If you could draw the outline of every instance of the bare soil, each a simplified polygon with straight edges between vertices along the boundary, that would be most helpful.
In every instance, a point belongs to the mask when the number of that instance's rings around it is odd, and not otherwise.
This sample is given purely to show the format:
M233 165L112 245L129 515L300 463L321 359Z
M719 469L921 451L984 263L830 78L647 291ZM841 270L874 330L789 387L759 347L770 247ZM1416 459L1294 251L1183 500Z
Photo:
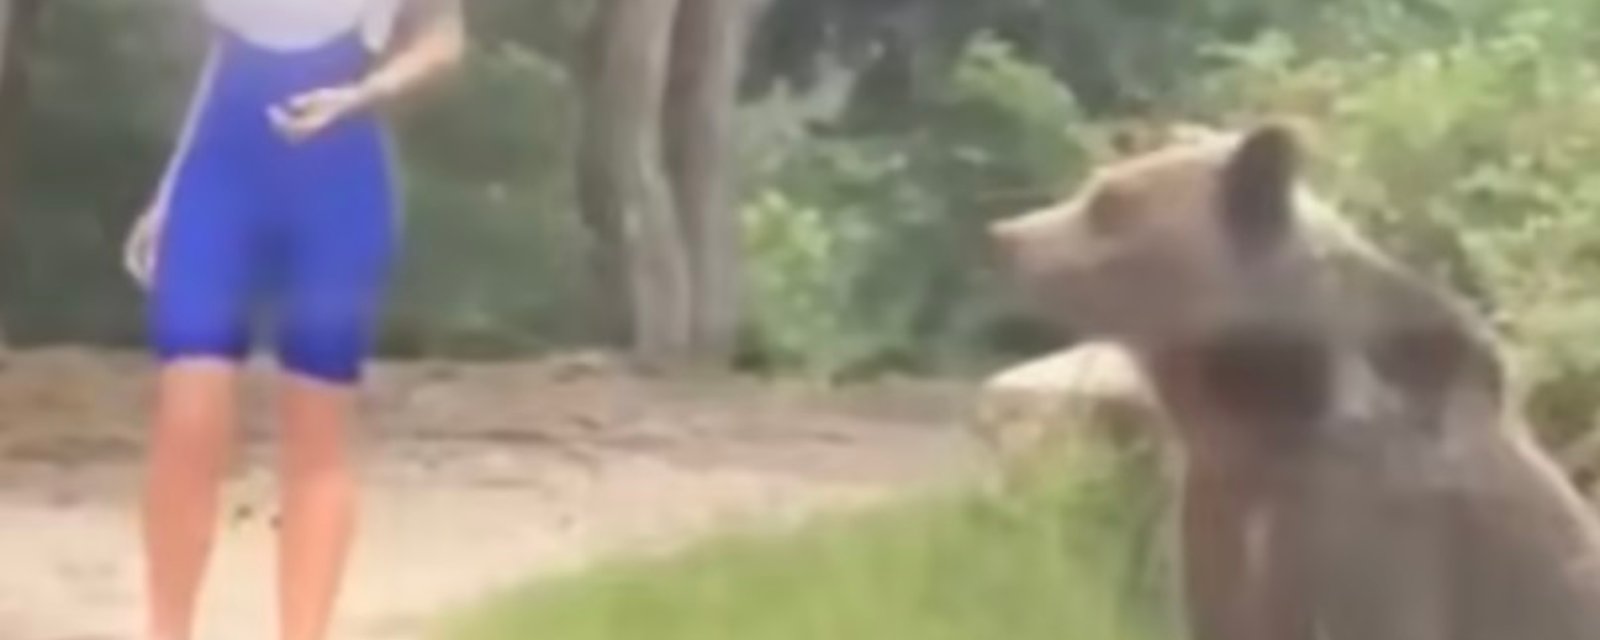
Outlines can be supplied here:
M415 639L437 613L530 577L577 570L600 557L667 550L716 529L795 523L823 509L849 508L930 483L954 482L973 468L975 448L961 427L972 391L965 384L921 381L888 382L842 390L739 378L653 379L634 375L598 356L580 355L527 363L496 364L416 363L379 365L370 382L362 436L363 522L334 637L355 640ZM0 640L138 640L142 591L136 506L149 386L149 363L140 355L55 350L12 354L0 370ZM270 640L273 632L273 492L270 376L260 367L247 387L250 409L236 466L230 477L221 539L207 584L200 637L206 640Z

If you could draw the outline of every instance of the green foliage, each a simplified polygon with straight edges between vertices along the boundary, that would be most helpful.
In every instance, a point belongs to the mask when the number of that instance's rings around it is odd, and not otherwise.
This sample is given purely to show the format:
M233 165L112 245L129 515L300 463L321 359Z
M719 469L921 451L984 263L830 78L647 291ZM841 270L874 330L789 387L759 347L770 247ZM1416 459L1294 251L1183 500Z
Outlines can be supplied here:
M1059 465L1067 471L1020 486L1010 494L963 494L930 496L863 513L821 519L779 536L729 536L702 543L667 558L616 562L567 578L515 590L445 623L435 636L441 640L488 640L550 637L568 640L811 640L830 637L845 640L1026 640L1068 637L1078 640L1138 640L1176 637L1161 526L1164 497L1159 478L1143 468L1098 452Z
M1597 406L1600 316L1590 288L1600 274L1600 233L1591 218L1600 196L1592 168L1600 159L1600 43L1592 35L1600 5L1588 0L1364 0L1276 3L1265 0L1135 1L778 0L751 52L751 75L741 119L750 293L749 353L767 365L829 376L980 365L1020 340L1004 284L990 272L982 229L992 218L1034 207L1068 188L1093 160L1110 120L1183 114L1212 122L1271 112L1298 114L1316 126L1319 184L1391 251L1473 295L1507 332L1542 426L1555 437L1586 426ZM408 201L408 248L384 343L390 354L511 354L586 341L592 297L572 192L575 60L593 0L472 2L474 54L463 75L400 117ZM200 30L163 4L50 2L30 67L34 98L27 117L17 206L0 222L0 313L14 339L129 342L139 336L139 298L117 267L121 235L151 194L199 60Z
M564 67L528 49L508 44L496 47L486 45L474 55L451 86L440 87L435 102L406 115L400 129L407 187L406 253L398 289L391 305L387 345L396 352L472 355L509 354L576 342L586 337L578 313L588 296L581 269L584 237L574 212L570 156L577 127L574 82Z
M197 65L191 55L194 42L169 10L156 4L49 2L36 38L37 46L29 71L32 99L22 140L8 141L25 160L15 181L19 199L0 222L0 282L4 287L3 315L8 329L17 337L45 339L130 339L137 334L138 305L134 289L119 271L121 234L143 208L161 170L161 159Z
M1072 97L1043 69L1023 61L999 40L976 39L956 67L920 130L908 133L831 135L799 122L784 135L765 135L749 153L760 173L746 209L749 242L755 348L775 363L831 376L885 368L923 368L967 361L984 352L989 334L1004 315L997 293L1006 287L988 271L983 227L996 216L1010 214L1051 198L1067 177L1085 169L1089 145L1079 128L1083 120Z
M765 34L754 51L755 87L782 80L803 84L816 79L817 59L831 57L847 59L867 80L853 96L853 107L882 121L904 123L906 109L921 109L945 84L950 68L959 64L972 40L993 37L1015 46L1020 54L1047 69L1077 96L1080 103L1097 115L1156 106L1189 78L1209 68L1201 52L1205 43L1244 38L1269 25L1302 22L1326 6L1364 6L1367 0L1334 3L1327 0L1304 0L1293 4L1260 0L923 0L892 2L865 2L857 0L777 0L763 25Z

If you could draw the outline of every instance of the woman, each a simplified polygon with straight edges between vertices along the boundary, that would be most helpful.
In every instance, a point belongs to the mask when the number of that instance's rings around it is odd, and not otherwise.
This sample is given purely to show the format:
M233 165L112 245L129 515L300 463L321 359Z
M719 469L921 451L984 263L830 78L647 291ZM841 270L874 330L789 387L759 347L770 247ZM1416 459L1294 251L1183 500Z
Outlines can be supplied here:
M151 211L138 224L128 244L128 266L149 291L151 337L160 365L144 503L150 640L188 640L214 532L220 483L238 410L236 385L258 303L267 303L278 360L285 374L280 393L282 510L279 533L280 637L286 640L321 640L328 627L353 527L356 498L344 439L367 346L396 243L395 197L377 107L446 69L462 56L464 35L459 0L200 0L215 31L213 50L180 143ZM398 35L392 45L383 46L391 29Z

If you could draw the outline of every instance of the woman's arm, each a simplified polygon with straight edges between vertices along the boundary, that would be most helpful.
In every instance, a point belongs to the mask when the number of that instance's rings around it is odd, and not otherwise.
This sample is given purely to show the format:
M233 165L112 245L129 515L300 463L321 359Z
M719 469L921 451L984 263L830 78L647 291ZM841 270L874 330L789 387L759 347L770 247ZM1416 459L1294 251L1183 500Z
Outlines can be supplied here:
M393 52L361 83L360 87L369 104L381 103L405 94L457 64L464 54L466 43L465 27L460 0L410 0L418 4L402 9L401 25L401 41ZM406 16L407 10L416 12Z
M156 241L163 223L180 162L188 153L193 141L201 112L205 109L205 101L209 99L216 72L217 63L214 52L208 56L185 111L176 146L169 154L154 195L134 224L123 245L123 264L125 269L141 287L147 288L153 278L156 254Z
M402 8L406 24L394 49L367 76L351 85L319 89L295 97L269 114L282 133L293 140L302 140L313 136L330 125L355 112L372 108L406 94L452 67L462 58L466 45L461 0L406 0L415 4Z

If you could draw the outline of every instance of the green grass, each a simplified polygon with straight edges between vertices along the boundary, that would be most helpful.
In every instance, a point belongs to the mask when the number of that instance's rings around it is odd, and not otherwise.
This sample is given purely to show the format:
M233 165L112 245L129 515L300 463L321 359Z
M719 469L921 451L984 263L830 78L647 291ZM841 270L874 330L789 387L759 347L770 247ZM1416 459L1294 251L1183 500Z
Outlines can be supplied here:
M1174 638L1159 524L1160 489L1150 474L1101 456L1085 456L1048 481L1030 481L1004 496L979 494L931 496L863 514L828 518L777 537L734 536L708 541L669 558L616 562L569 578L534 584L505 594L445 622L435 637L445 640L1151 640Z

